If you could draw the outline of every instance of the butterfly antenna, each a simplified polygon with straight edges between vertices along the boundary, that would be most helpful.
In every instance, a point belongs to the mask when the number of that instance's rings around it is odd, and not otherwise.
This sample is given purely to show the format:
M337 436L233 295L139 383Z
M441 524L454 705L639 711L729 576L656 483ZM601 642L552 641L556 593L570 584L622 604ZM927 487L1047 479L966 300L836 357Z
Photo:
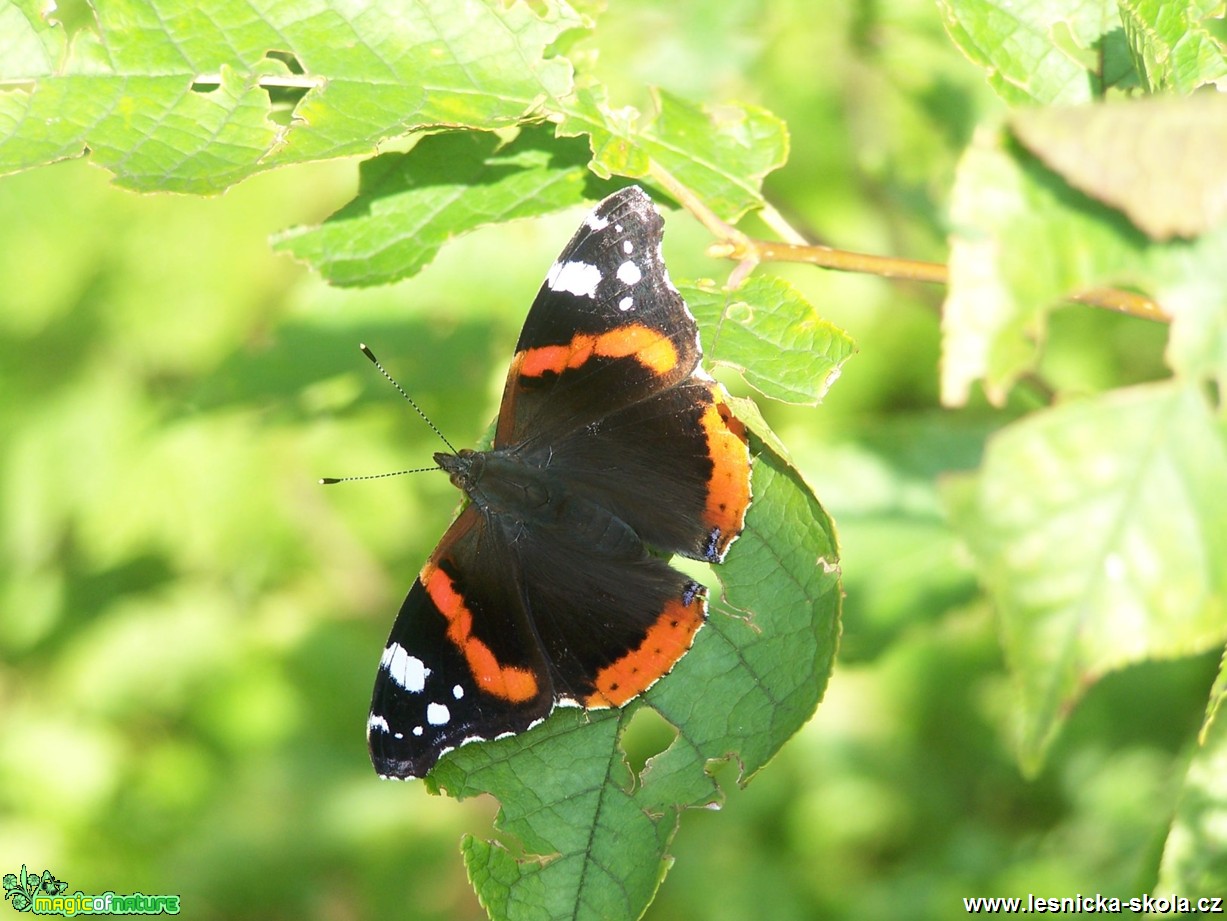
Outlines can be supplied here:
M337 478L331 477L324 477L319 479L319 485L331 485L339 483L363 480L371 480L442 469L438 466L432 467L425 467L371 475L367 475L349 476Z
M411 406L448 448L452 454L457 454L457 451L440 430L401 386L385 369L373 353L365 343L360 343L360 348L363 353ZM428 469L439 469L437 468L424 468Z
M386 370L365 343L360 343L360 348L363 353L413 408L435 434L440 438L453 454L458 453L454 447L418 405ZM429 467L423 467L370 475L363 475L340 477L324 477L319 479L320 485L331 485L344 482L379 479L409 474L444 469L436 465Z

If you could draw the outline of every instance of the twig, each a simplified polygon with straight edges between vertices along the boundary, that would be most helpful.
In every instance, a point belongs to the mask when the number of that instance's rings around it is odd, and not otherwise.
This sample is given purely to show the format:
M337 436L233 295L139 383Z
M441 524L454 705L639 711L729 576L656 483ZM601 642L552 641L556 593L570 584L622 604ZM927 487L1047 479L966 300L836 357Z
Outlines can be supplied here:
M940 284L949 284L949 267L941 263L865 254L805 243L803 237L785 221L776 209L766 205L761 216L772 229L791 242L775 242L752 238L728 224L712 212L688 189L668 173L653 164L652 177L700 221L718 239L706 250L710 257L732 259L738 263L728 281L734 288L758 263L772 261L808 263L835 270L877 275L883 277ZM1160 322L1171 322L1171 316L1161 305L1142 294L1114 288L1096 288L1068 296L1070 301L1111 310Z

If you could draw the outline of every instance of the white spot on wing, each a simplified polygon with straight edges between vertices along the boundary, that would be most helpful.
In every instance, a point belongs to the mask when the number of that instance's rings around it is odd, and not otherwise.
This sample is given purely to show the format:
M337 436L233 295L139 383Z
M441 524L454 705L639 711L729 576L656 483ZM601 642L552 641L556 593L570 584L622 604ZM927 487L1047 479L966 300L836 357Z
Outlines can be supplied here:
M412 733L414 736L419 737L423 735L423 727L419 725L413 728Z
M622 246L624 253L629 254L633 252L633 242L629 239L624 241Z
M547 273L546 283L550 290L567 292L577 296L595 297L596 289L602 278L600 270L597 266L577 261L570 261L563 263L555 263Z
M453 688L452 692L455 699L460 700L464 695L464 689L461 685L457 684Z
M428 723L435 726L446 725L450 719L450 711L446 705L437 703L429 703L426 714Z
M633 297L627 296L621 299L618 306L621 311L629 311L633 306Z
M636 264L631 261L626 261L620 265L617 271L617 277L620 281L629 286L637 284L642 279L642 273Z
M381 657L380 665L385 668L393 681L407 691L414 693L421 692L424 687L426 677L430 674L430 669L426 668L421 660L408 654L405 649L396 643L390 643Z
M592 231L597 232L605 229L609 224L608 219L599 217L594 210L585 219L585 223Z
M386 720L383 716L371 712L368 719L367 728L368 737L373 730L379 730L386 733L389 732L390 728Z

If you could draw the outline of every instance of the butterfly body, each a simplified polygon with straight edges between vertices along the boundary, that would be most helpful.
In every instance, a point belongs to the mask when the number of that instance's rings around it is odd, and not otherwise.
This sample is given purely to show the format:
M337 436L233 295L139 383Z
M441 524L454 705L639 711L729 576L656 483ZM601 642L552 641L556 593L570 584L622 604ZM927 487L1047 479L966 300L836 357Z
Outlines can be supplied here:
M742 528L750 499L748 447L744 430L730 412L720 387L701 369L697 326L667 276L660 250L663 222L645 193L632 186L607 198L588 216L548 274L527 318L510 367L491 450L435 454L435 460L470 500L428 560L406 598L380 661L367 729L372 761L382 777L422 777L443 753L464 743L522 732L546 717L556 705L622 706L667 673L687 650L706 616L706 589L656 555L674 553L711 563L720 562Z

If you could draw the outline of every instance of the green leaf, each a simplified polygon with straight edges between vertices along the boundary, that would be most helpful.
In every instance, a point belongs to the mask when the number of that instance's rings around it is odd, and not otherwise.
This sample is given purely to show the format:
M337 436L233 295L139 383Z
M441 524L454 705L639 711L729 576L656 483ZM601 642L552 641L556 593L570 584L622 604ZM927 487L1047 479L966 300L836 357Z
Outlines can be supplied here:
M1212 726L1218 718L1219 714L1227 700L1227 651L1225 651L1218 675L1211 692L1204 723L1199 734L1199 743L1204 746L1208 737Z
M1017 376L1034 365L1048 314L1072 294L1102 287L1138 288L1156 298L1174 317L1168 360L1174 370L1193 377L1227 379L1227 223L1193 241L1161 244L1146 239L1121 213L1074 190L1025 152L1007 145L999 134L981 131L959 165L951 206L950 284L943 312L942 397L949 406L965 403L973 381L982 380L989 399L1000 404ZM1183 195L1211 194L1195 185Z
M1223 151L1227 149L1227 99L1217 94L1200 94L1191 98L1161 97L1091 106L1019 110L1009 121L1014 134L1038 158L1082 192L1125 212L1137 227L1155 239L1163 240L1175 236L1192 237L1208 230L1227 216L1227 176L1223 169Z
M761 179L787 160L788 138L785 124L766 110L748 105L699 106L660 90L653 90L656 111L643 124L635 108L610 109L599 90L584 89L564 105L559 134L573 135L583 133L590 135L594 170L604 178L614 174L635 178L651 178L655 166L662 169L701 198L724 221L734 222L750 209L762 206Z
M1211 699L1207 717L1199 739L1199 745L1188 768L1176 815L1164 849L1157 890L1174 891L1191 897L1220 895L1227 891L1227 716L1221 706L1227 698L1227 656L1225 656Z
M754 274L733 292L709 284L681 285L682 294L703 330L708 361L737 369L749 384L769 398L794 403L817 404L838 377L842 366L856 348L848 334L820 318L813 306L785 279Z
M1007 0L938 0L945 25L952 40L973 63L983 68L989 84L1010 105L1087 102L1097 95L1106 75L1097 72L1098 49L1107 34L1119 26L1116 4L1110 0L1042 0L1018 4Z
M1164 255L1161 267L1163 277L1155 280L1154 291L1173 318L1167 352L1167 363L1178 373L1198 380L1203 379L1216 381L1221 392L1227 392L1227 232L1221 227L1213 233L1184 245L1173 245Z
M1222 16L1221 3L1195 0L1119 0L1122 20L1138 70L1150 91L1172 90L1187 93L1207 84L1218 84L1221 90L1227 82L1227 57L1222 44L1200 24L1212 15Z
M1026 770L1037 770L1052 739L1085 689L1106 672L1140 661L1186 655L1206 650L1227 640L1227 448L1222 431L1198 387L1171 382L1124 390L1044 411L1006 429L990 441L982 468L971 483L947 493L955 524L974 555L979 573L999 607L1005 651L1018 687L1019 751Z
M536 126L523 129L512 142L504 144L497 135L483 132L451 132L423 138L410 152L386 154L361 163L359 195L319 227L296 228L279 236L274 246L314 265L332 284L365 286L391 282L411 276L427 265L447 240L481 226L548 213L598 197L587 183L594 178L585 166L589 158L588 146L578 139L554 139L552 129Z
M15 25L14 55L0 57L0 151L0 173L80 155L87 147L97 163L115 172L117 183L131 188L216 192L258 171L289 163L372 152L381 141L406 134L416 126L447 125L486 128L514 124L545 101L571 92L570 62L545 53L562 32L581 26L581 18L560 0L543 0L531 9L526 3L476 0L460 16L450 0L408 0L395 6L315 7L304 0L221 0L190 8L175 0L114 0L91 7L94 14L66 43L52 6L37 0L20 0L0 21ZM302 93L289 117L273 118L275 89Z
M589 170L589 144L573 137L556 138L551 126L525 126L509 144L488 133L450 132L421 139L410 152L382 155L362 165L359 195L318 228L298 228L281 235L274 244L313 264L335 285L373 285L398 280L418 273L450 238L486 224L546 213L601 196ZM650 176L652 156L667 163L707 204L732 218L761 201L759 188L762 172L753 174L751 160L759 159L773 168L782 161L783 125L767 114L722 109L714 117L663 94L661 114L648 129L652 135L628 134L624 140L637 159L616 161L606 156L604 166L628 176ZM740 127L752 132L761 127L763 139L739 135ZM671 144L692 146L669 149L659 137ZM605 132L599 125L591 126L598 136Z
M837 552L830 520L795 471L755 438L754 495L745 530L718 571L725 588L726 600L713 602L709 621L671 674L622 711L559 710L534 730L505 740L465 746L445 756L426 781L429 787L462 798L488 791L502 804L495 827L518 841L524 852L469 837L462 844L467 867L483 904L494 918L636 918L645 910L668 867L667 851L683 809L719 803L722 794L710 772L711 760L733 760L740 782L746 782L813 713L830 673L838 637L840 600ZM620 737L637 708L653 707L676 729L677 738L635 778L620 747Z
M414 0L397 6L395 16L380 8L312 7L304 0L290 2L221 0L204 9L181 10L175 0L114 0L66 25L52 6L33 0L0 0L0 22L12 21L11 53L0 60L0 174L88 153L128 188L203 193L219 191L261 170L292 163L373 152L385 141L436 128L498 129L545 119L570 135L589 134L597 174L643 178L666 172L728 221L761 204L761 180L787 159L787 133L780 119L752 106L697 106L659 91L651 118L641 124L634 110L610 111L596 83L575 95L572 62L556 54L587 21L563 0L536 3L475 0L461 17L447 0ZM383 157L365 178L364 204L392 194L398 180L431 181L433 165L444 185L463 181L462 167L476 168L471 154L458 163ZM365 275L330 263L348 261L344 247L326 235L302 246L304 254L326 263L342 284L363 284ZM376 266L372 282L388 277L390 267ZM414 211L412 202L398 200L385 205ZM500 195L484 205L496 217ZM566 144L563 170L573 165Z
M1014 379L1036 361L1035 344L1043 330L1044 314L1066 294L1088 287L1091 280L1107 278L1112 268L1135 265L1143 244L1124 219L1102 206L1074 204L1052 180L1005 147L999 134L982 130L964 154L958 168L951 203L950 283L943 311L942 401L949 405L965 404L972 382L981 378L991 401L1001 403Z

